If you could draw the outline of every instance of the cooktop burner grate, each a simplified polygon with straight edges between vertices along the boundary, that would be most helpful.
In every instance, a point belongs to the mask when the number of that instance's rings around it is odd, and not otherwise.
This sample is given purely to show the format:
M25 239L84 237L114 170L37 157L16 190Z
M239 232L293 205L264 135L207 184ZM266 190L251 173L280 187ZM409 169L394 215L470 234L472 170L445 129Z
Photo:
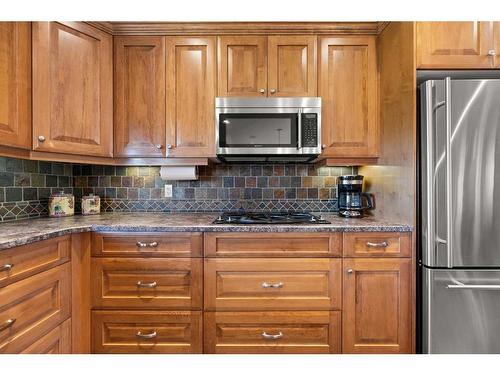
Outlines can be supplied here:
M321 216L317 216L307 212L286 211L284 212L243 212L229 212L221 214L213 223L216 224L329 224L330 222L326 220Z

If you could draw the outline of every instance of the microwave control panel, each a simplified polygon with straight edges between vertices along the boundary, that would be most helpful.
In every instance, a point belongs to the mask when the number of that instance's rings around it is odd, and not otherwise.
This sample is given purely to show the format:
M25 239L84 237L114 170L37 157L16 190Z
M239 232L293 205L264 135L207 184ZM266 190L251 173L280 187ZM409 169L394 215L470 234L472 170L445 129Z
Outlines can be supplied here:
M317 113L302 113L301 117L302 139L302 147L318 147L318 140L317 117Z

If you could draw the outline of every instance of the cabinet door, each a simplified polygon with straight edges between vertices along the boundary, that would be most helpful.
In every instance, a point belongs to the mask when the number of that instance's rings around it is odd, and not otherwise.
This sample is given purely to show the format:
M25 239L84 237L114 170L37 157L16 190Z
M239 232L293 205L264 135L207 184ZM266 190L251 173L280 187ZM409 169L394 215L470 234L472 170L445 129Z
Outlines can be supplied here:
M267 90L267 37L263 36L224 36L218 38L218 95L222 97L227 96L266 96Z
M71 319L67 319L67 320L42 337L27 348L22 351L21 354L72 354L71 345Z
M370 36L362 37L321 37L319 92L322 99L322 142L325 147L322 154L323 157L378 157L379 137L377 110L377 70L376 61L375 38Z
M215 100L215 78L216 74L215 53L215 37L172 37L166 39L167 83L167 110L166 121L167 157L210 157L215 156L215 116L214 112Z
M411 273L410 269L411 259L344 259L343 328L343 353L410 353L411 349L410 341L412 328L411 319L411 294L410 285Z
M494 68L500 68L500 22L493 22L493 39L494 45L493 43L493 48L495 52L495 56L491 58L494 59L495 64Z
M112 156L112 108L113 104L112 89L112 36L81 22L35 22L33 26L33 150L41 151L98 156Z
M488 68L492 67L493 57L488 55L488 51L493 48L493 22L483 22L472 21L468 22L417 22L417 68Z
M316 36L270 36L268 42L268 86L269 96L298 97L317 95L317 53L316 49L317 40Z
M165 155L165 53L164 38L155 36L126 36L124 37L115 37L114 44L115 60L114 69L115 94L114 120L115 144L114 155L126 157L161 157Z
M27 149L31 149L31 27L29 22L0 22L0 144L2 145Z

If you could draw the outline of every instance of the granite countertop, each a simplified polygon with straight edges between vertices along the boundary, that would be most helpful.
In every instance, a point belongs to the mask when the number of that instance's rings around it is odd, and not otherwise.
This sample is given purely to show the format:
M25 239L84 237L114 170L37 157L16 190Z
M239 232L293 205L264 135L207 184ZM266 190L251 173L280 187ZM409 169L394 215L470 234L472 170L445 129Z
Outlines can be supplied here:
M93 231L101 231L172 232L176 231L193 232L317 232L340 231L382 231L405 232L412 231L412 225L389 222L369 217L358 219L345 219L332 214L322 213L322 216L332 224L253 225L211 224L218 217L218 213L104 213L99 215L89 216L78 215L64 218L46 218L25 220L0 224L0 250L22 245L66 234Z

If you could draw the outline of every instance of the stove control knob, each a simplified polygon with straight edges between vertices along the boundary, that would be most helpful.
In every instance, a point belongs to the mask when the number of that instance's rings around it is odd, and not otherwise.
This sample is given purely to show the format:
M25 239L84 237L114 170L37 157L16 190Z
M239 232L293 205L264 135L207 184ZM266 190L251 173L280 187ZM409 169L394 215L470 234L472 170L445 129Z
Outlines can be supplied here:
M222 216L219 216L217 219L217 221L223 221Z
M315 217L311 217L310 222L316 222L316 218Z
M232 220L233 219L229 216L227 219L227 222L231 222Z
M325 220L324 219L322 215L320 215L318 219L321 221Z

